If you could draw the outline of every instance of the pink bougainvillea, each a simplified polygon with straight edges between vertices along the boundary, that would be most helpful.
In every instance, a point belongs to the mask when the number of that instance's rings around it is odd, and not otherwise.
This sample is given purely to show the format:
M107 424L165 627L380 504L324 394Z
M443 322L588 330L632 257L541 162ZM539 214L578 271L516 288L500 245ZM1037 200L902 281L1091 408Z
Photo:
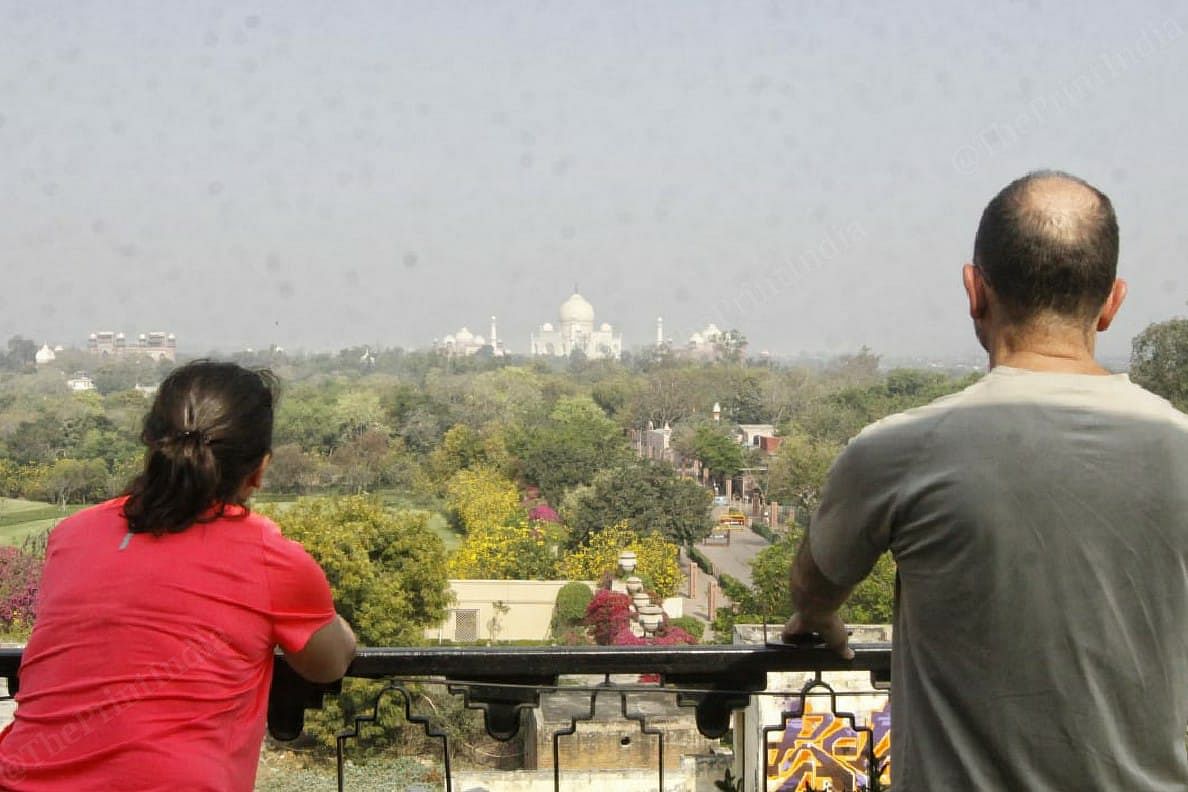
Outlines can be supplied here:
M678 627L665 627L650 642L656 645L669 645L692 644L698 643L697 638L683 629Z
M641 637L634 634L629 625L624 627L613 636L612 645L619 646L639 646L648 645L650 642Z
M561 523L558 513L552 507L547 504L542 503L532 508L529 512L529 516L530 520L543 522L556 523Z
M18 547L0 547L0 627L11 628L16 621L26 625L30 624L36 616L37 598L44 563L40 559L22 552Z

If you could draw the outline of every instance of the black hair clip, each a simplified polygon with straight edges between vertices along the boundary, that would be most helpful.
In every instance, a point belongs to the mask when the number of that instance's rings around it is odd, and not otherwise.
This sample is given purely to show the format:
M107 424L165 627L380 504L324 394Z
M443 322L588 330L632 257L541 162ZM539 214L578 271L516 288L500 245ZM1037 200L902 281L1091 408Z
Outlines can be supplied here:
M201 444L209 444L209 439L203 431L194 429L196 430L186 430L179 433L175 436L175 439L180 442L196 438Z

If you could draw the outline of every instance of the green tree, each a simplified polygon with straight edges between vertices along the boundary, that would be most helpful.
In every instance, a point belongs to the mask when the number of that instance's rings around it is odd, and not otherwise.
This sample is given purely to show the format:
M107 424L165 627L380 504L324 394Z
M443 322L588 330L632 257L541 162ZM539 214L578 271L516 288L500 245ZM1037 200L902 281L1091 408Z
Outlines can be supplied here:
M521 461L525 478L538 486L550 502L559 502L567 489L579 484L589 483L598 471L629 459L630 453L621 429L588 397L564 397L558 401L548 420L542 425L529 427L517 434L511 448Z
M99 394L104 395L129 391L133 392L136 385L152 385L158 383L162 377L161 370L157 361L145 355L129 355L107 360L90 372Z
M590 486L576 489L562 503L561 515L571 531L569 545L574 547L584 542L590 535L616 523L625 522L639 535L656 532L678 545L688 545L706 536L712 528L708 514L713 495L695 482L677 477L670 466L650 460L636 460L627 464L605 470L597 474Z
M334 594L335 606L354 629L362 646L421 645L425 628L440 623L450 602L444 544L429 526L429 513L416 511L389 512L378 500L363 496L302 498L286 510L261 510L280 524L286 536L302 543L324 569ZM325 748L333 748L335 734L347 720L369 711L382 683L347 679L339 696L327 698L325 709L307 711L307 729ZM403 713L396 707L385 708L378 722L365 727L360 736L365 750L376 745L390 745L403 726Z
M740 613L757 615L773 622L785 621L793 612L790 591L790 573L803 536L801 531L795 531L759 553L751 560L752 586L737 584L728 592ZM877 561L869 576L857 585L839 612L843 621L853 624L889 624L893 618L895 583L895 565L890 553L884 553Z
M296 443L287 443L274 447L271 460L267 472L267 486L269 490L300 493L308 490L318 483L317 471L318 467L318 460L306 452Z
M688 452L697 459L713 473L719 485L720 489L724 489L724 479L733 478L745 465L742 447L718 426L703 423L696 428L688 442Z
M357 440L370 431L385 429L382 422L383 410L378 395L368 390L348 390L339 396L334 406L332 418L341 436L348 440Z
M277 410L274 429L274 443L278 445L292 443L307 451L314 451L326 454L332 452L340 439L342 426L335 418L335 405L336 397L333 387L322 386L318 387L296 387L284 393Z
M830 467L841 450L841 446L813 438L798 432L784 438L777 452L769 461L766 488L766 498L787 505L793 505L807 513L815 509L819 501L820 493Z
M376 429L370 429L358 436L353 437L341 446L333 457L334 467L339 471L341 484L348 492L363 493L379 485L406 487L411 483L415 470L415 463L407 453L400 438L393 440L385 433Z
M586 611L593 597L593 592L588 584L580 581L570 581L558 591L555 601L555 606L550 625L550 631L554 638L560 638L566 634L579 628L585 617Z
M69 459L59 459L47 468L42 478L42 485L47 496L64 507L70 502L98 500L103 498L106 494L108 470L102 460L94 459L85 460Z
M325 571L335 594L336 607L355 629L362 645L415 645L421 642L424 628L440 622L448 604L445 549L440 537L429 526L429 513L417 511L388 511L379 500L364 496L300 498L287 509L266 511L282 528L286 536L303 544Z
M11 336L7 343L7 355L0 360L6 368L13 370L19 370L29 367L34 363L37 350L36 342L19 335Z
M445 495L446 485L459 470L484 467L506 478L512 478L513 459L507 449L502 429L497 426L489 425L480 430L465 424L457 424L446 431L437 447L426 458L420 488L439 496Z
M1147 326L1132 342L1130 374L1134 382L1167 399L1182 411L1188 411L1188 319L1178 318Z

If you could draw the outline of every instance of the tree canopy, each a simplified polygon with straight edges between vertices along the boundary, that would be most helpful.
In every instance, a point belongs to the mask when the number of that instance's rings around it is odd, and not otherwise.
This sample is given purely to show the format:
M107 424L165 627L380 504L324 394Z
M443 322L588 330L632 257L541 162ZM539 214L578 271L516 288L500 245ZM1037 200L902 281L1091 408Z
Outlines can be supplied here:
M590 486L575 489L562 504L561 515L571 531L570 545L581 544L590 535L615 524L626 523L639 534L655 532L676 544L688 545L706 536L710 532L709 508L713 494L693 481L679 478L668 465L650 460L636 460L626 464L602 470L594 478Z
M1174 319L1149 325L1133 341L1130 374L1133 381L1167 399L1182 411L1188 411L1188 319Z

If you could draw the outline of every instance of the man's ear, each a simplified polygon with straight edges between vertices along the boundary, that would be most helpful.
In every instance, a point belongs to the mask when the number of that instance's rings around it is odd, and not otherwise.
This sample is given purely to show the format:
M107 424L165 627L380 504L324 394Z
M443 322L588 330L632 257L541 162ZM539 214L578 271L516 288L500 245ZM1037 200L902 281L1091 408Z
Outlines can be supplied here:
M962 277L969 304L969 314L972 319L978 320L984 317L988 304L985 281L980 270L968 262L963 268Z
M1103 332L1108 329L1128 294L1128 286L1125 280L1119 278L1115 280L1108 296L1097 318L1096 327L1097 332Z

